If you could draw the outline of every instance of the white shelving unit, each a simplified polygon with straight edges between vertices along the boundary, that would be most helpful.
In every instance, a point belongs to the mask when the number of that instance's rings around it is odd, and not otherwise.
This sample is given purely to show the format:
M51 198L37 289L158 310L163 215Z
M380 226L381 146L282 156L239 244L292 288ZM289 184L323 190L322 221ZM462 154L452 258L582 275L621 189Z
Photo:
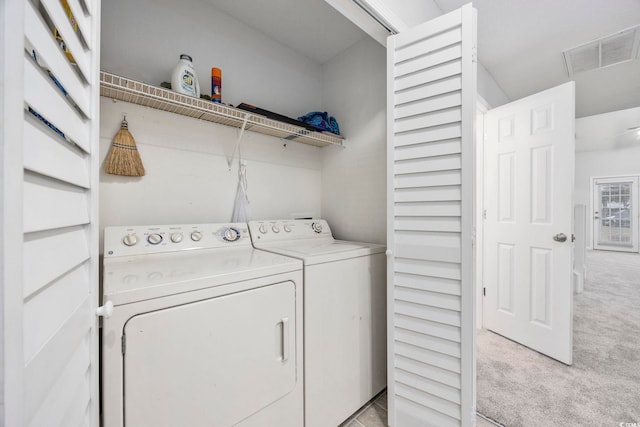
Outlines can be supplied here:
M101 71L100 76L100 95L106 97L149 107L220 124L244 129L285 139L320 147L331 145L343 146L344 137L329 133L310 131L304 128L275 120L243 110L205 100L184 95L164 88L152 86L141 82Z

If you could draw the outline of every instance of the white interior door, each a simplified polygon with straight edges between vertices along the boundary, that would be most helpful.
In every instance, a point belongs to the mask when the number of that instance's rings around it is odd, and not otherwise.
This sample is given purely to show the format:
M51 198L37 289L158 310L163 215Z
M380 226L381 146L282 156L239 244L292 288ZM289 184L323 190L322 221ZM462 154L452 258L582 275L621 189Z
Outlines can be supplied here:
M395 427L426 426L471 426L475 421L475 297L473 282L474 167L474 123L476 111L475 62L475 10L469 5L389 38L387 43L388 85L387 107L388 123L388 225L387 304L389 425Z
M638 176L624 176L622 177L596 178L592 179L593 203L593 239L594 249L633 252L638 252Z
M3 390L0 426L98 426L98 365L96 308L98 300L98 160L100 0L42 0L38 2L7 0L0 2L0 66L0 127L2 220L0 234L2 243L0 271L3 277L0 283L3 320L2 349Z
M574 169L574 83L570 82L489 111L485 118L485 176L484 207L485 211L484 324L486 328L567 364L572 364L572 236Z

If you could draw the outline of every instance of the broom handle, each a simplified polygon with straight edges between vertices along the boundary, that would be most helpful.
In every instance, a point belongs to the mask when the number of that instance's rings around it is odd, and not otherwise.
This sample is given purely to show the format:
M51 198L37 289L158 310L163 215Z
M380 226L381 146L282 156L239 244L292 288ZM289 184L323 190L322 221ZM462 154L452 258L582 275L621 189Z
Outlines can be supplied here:
M247 124L250 114L245 114L245 115L243 123L234 149L230 159L228 159L228 166L230 172L231 170L231 166L235 157L236 153L237 152Z

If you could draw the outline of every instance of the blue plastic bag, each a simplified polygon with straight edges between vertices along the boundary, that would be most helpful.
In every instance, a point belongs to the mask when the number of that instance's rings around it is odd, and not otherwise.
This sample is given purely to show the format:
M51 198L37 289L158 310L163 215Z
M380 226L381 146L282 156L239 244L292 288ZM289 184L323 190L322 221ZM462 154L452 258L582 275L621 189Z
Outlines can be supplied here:
M327 112L322 112L314 111L307 114L298 118L298 120L315 127L321 130L331 132L338 135L340 134L339 126L335 118L331 116L328 116Z

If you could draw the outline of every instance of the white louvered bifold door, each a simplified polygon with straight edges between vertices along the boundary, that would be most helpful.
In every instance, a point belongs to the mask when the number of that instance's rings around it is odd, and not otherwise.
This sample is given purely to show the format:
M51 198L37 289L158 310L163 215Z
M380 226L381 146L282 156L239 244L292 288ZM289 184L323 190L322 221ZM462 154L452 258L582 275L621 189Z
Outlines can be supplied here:
M389 425L397 427L452 426L470 426L475 418L475 346L473 265L473 203L475 87L475 10L469 5L390 38L388 44L388 272L388 371Z
M98 227L97 223L99 86L99 0L51 0L27 1L5 0L2 24L13 29L10 39L3 30L3 84L12 86L2 92L2 119L10 125L2 131L4 162L12 166L3 170L3 241L2 266L12 270L3 272L4 323L2 340L4 347L4 426L55 427L98 426L98 394L97 319L95 313L98 300ZM11 80L6 78L10 64L17 71Z

